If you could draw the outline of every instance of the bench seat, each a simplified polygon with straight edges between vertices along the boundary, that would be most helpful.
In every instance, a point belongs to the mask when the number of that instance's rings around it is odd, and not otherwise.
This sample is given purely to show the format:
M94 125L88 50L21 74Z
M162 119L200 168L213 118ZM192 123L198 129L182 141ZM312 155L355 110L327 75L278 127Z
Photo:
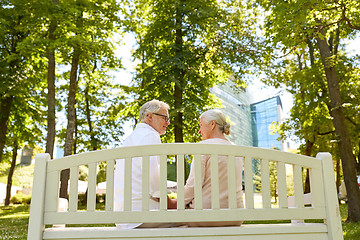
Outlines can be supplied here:
M245 239L268 240L274 239L279 240L294 240L298 239L317 240L323 240L327 239L327 227L323 224L310 223L296 224L289 223L287 224L245 224L239 227L206 227L188 228L184 229L183 227L175 228L160 228L138 229L130 229L126 230L113 227L90 227L49 228L44 231L43 239L51 240L52 239L129 239L134 240L151 238L154 239L167 239L171 238L188 239L205 239L209 240L230 239Z

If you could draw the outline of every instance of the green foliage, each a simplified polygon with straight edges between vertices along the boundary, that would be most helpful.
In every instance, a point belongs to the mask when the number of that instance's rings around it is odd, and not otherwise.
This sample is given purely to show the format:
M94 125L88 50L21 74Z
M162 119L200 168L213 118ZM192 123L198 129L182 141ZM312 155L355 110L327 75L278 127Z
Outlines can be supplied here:
M239 1L217 1L163 0L154 0L150 1L136 1L131 7L126 9L126 27L135 34L138 45L134 53L134 58L139 61L132 87L128 89L136 101L130 101L129 108L124 111L124 115L129 113L134 119L140 106L147 101L155 98L166 102L171 106L170 117L172 123L168 128L168 134L162 138L166 142L181 141L190 142L199 141L197 121L200 114L207 109L220 106L219 102L210 92L210 88L229 79L230 75L235 75L234 79L239 87L243 86L244 81L240 79L240 75L246 74L250 61L257 56L249 42L255 43L251 34L254 29L254 18Z
M358 19L354 16L359 16L360 12L358 8L359 4L357 1L345 1L341 8L339 2L322 2L320 5L318 1L256 1L261 4L267 12L263 28L268 42L273 48L269 51L268 64L261 63L261 67L267 75L263 82L276 87L285 87L294 97L294 105L291 111L291 116L278 128L283 139L292 135L296 135L298 139L303 139L312 145L311 152L302 145L301 152L313 156L320 151L331 152L334 158L339 158L339 151L337 147L338 138L335 134L332 119L329 93L323 65L315 40L318 34L316 18L321 18L326 30L326 36L320 36L329 42L332 54L331 63L336 69L339 81L342 100L345 104L344 109L348 122L347 126L349 130L355 154L359 152L359 128L357 103L352 94L359 91L359 56L349 57L343 50L346 46L340 43L353 37L354 29L348 23L358 24ZM344 21L344 16L349 16L349 22Z
M31 200L31 195L26 195L20 192L11 197L10 203L15 204L30 204Z
M24 188L31 188L32 186L33 175L34 169L34 164L27 166L22 166L18 164L19 165L16 165L13 177L13 186L16 186ZM5 162L4 162L0 164L0 182L4 184L7 184L7 177L10 166L10 164Z

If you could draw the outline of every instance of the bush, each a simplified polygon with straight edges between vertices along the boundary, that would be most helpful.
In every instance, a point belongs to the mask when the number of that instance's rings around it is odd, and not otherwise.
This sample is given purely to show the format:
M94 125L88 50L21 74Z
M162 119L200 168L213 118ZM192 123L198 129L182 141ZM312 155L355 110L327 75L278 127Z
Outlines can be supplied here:
M20 192L15 195L11 197L10 202L10 203L15 204L30 204L31 200L31 195L26 195Z

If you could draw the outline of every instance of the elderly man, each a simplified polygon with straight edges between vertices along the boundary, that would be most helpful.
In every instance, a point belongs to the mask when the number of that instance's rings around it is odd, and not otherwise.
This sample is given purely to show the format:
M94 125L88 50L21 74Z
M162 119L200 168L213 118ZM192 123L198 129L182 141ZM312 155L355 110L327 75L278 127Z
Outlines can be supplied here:
M135 129L125 140L123 146L132 146L158 144L161 143L160 135L164 135L169 124L170 124L168 111L169 107L166 103L157 100L153 100L146 103L140 108L139 115L141 122L137 125ZM141 210L142 204L142 158L133 158L132 165L132 210ZM150 197L149 206L150 209L159 209L159 203L156 199L158 198L160 181L159 157L154 156L150 158L150 176L149 193ZM116 161L115 178L114 188L115 192L114 201L114 211L123 211L124 205L124 159L120 159ZM130 223L126 224L115 224L119 228L151 227L158 227L148 223ZM160 227L167 227L165 225Z

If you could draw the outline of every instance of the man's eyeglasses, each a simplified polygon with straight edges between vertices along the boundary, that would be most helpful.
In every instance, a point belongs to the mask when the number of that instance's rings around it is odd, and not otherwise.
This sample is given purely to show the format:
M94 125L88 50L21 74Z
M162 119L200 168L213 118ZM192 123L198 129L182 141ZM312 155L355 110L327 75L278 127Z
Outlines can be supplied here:
M151 113L162 117L164 117L165 122L169 122L169 120L170 120L168 116L156 113Z

